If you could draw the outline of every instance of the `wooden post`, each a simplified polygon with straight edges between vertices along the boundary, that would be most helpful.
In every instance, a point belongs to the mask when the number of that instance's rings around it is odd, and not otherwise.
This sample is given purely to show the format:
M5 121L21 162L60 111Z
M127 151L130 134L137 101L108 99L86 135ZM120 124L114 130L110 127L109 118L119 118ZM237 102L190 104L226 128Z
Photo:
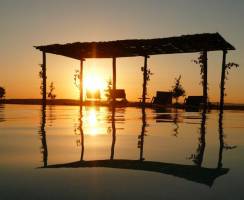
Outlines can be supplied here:
M113 104L115 104L116 96L115 97L116 85L116 57L113 57L112 62L113 67L112 65L113 69L113 79L112 88L113 86L112 91L113 89L112 93L113 95L112 96Z
M143 75L143 84L142 99L142 105L145 106L146 98L146 93L147 87L146 89L147 85L147 58L149 58L148 56L144 56L144 60Z
M208 100L208 87L207 72L207 59L208 61L207 55L207 51L204 51L203 54L203 93L204 103L203 101L204 105L204 108L207 108Z
M46 71L46 54L43 50L42 54L43 58L42 71L42 104L45 105L46 105L46 92L47 94L46 89L46 78L47 80Z
M84 59L82 58L81 57L80 64L80 103L82 106L83 102L83 63Z
M227 52L225 49L223 52L222 67L221 77L220 90L220 110L223 110L224 106L224 96L225 84L225 80L226 76L225 78L226 62L226 56Z

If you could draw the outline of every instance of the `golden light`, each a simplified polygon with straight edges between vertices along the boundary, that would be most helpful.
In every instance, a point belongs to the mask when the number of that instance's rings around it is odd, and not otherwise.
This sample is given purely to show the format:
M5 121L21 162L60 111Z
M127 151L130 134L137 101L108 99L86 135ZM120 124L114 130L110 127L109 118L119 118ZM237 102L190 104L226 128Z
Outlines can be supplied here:
M106 88L106 80L102 80L101 77L100 77L96 75L92 75L85 77L84 82L84 87L85 91L94 92L98 90L99 90L101 94L103 93Z
M107 131L107 128L103 121L99 120L99 116L101 113L93 107L86 109L85 118L85 123L84 131L86 135L94 136L107 134L106 129Z
M96 110L92 109L93 110L90 110L88 117L88 119L89 125L93 127L96 126L97 121L96 114Z

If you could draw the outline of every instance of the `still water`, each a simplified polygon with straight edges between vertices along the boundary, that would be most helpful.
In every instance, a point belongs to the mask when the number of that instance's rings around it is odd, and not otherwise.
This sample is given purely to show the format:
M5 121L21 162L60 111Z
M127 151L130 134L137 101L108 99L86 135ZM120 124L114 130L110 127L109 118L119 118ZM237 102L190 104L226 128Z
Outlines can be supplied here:
M142 109L138 108L122 108L110 109L106 107L46 106L48 107L24 105L0 105L0 200L13 199L163 199L244 199L243 183L244 179L244 111L225 111L222 117L216 110L205 113L195 112L188 112L173 109L167 110Z

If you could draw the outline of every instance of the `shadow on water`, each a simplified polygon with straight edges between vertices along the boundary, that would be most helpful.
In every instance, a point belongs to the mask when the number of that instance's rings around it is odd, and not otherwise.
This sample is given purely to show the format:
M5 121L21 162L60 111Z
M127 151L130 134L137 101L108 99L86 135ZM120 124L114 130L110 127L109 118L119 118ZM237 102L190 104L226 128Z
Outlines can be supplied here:
M112 134L111 153L109 159L101 160L94 160L84 161L84 138L82 116L82 107L80 107L79 127L80 135L81 151L81 155L79 160L74 162L65 163L48 165L48 152L45 127L46 123L46 109L44 105L42 108L41 126L40 127L39 133L41 137L43 161L43 166L39 168L86 168L101 167L121 169L139 170L140 171L154 172L171 175L198 183L204 184L210 187L213 185L215 179L220 176L228 173L229 169L222 168L222 157L224 145L223 136L223 126L222 128L223 113L219 115L219 136L220 146L219 153L218 164L216 168L210 168L202 167L202 163L206 144L205 140L206 130L205 123L206 125L206 111L202 111L202 120L200 130L199 144L196 153L192 158L195 165L187 165L171 163L167 163L154 161L146 161L143 155L144 151L145 134L147 125L147 120L145 108L142 108L142 123L141 132L138 138L138 148L140 149L139 160L118 159L114 159L115 152L116 136L116 118L115 120L116 108L111 108L111 120Z

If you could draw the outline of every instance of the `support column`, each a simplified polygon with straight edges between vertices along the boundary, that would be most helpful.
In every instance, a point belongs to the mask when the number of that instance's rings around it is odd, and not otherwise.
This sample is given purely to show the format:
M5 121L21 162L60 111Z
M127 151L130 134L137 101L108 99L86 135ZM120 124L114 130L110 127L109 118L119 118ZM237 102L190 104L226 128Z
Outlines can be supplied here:
M113 79L112 85L113 89L112 87L112 93L113 95L112 96L113 104L115 104L116 96L115 97L116 85L116 57L113 57L112 63L113 67L112 65L113 69L113 76L112 80Z
M42 55L43 59L42 70L42 104L45 105L46 105L46 92L47 94L46 89L46 78L47 80L46 71L46 54L43 50Z
M146 94L147 90L146 86L147 88L147 58L149 58L149 56L144 56L144 60L143 75L143 84L142 99L142 105L145 106L146 98Z
M207 55L207 51L204 51L203 54L203 93L204 103L203 101L204 105L204 108L207 108L208 102L208 87L207 72L208 74L207 69L207 59L208 61Z
M80 64L80 103L82 106L83 102L83 63L84 59L82 58L81 57Z
M225 83L225 80L226 76L225 78L226 63L226 56L227 52L225 49L223 52L222 67L221 77L220 90L220 110L223 110L224 106L224 95L225 85L224 87Z

